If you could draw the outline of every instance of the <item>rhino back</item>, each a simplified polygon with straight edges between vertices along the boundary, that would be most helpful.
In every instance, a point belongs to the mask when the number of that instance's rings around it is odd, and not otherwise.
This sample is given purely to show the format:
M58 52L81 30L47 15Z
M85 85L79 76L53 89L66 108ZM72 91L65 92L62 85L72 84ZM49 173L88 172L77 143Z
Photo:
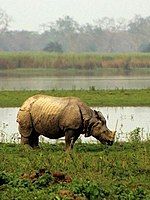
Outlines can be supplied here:
M37 132L42 134L46 136L49 136L49 134L54 135L59 131L59 119L62 112L65 108L67 105L70 99L64 98L45 96L41 96L32 106L31 111L32 121L35 128Z

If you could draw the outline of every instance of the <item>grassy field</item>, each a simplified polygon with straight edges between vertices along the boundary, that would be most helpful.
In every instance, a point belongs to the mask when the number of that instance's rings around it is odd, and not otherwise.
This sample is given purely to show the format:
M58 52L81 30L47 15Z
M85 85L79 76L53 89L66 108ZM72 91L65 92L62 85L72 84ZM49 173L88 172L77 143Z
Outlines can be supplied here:
M59 54L55 53L39 52L0 52L0 69L5 69L26 68L42 68L46 69L47 68L62 69L66 69L70 68L86 70L89 69L106 68L112 68L128 70L135 68L149 68L150 66L150 53L132 53L114 54L110 54L84 53L80 54L74 53L67 53Z
M125 89L119 90L96 90L92 87L91 90L61 90L41 91L1 91L0 94L0 107L17 107L21 106L24 101L29 97L36 94L45 94L55 96L73 96L78 97L90 106L150 106L150 89L134 90L123 90Z
M33 150L28 147L15 144L4 144L0 143L0 199L5 200L15 199L16 200L30 199L45 200L49 199L50 200L98 200L102 199L109 200L150 200L150 141L145 142L135 141L137 142L125 143L116 143L111 147L107 147L100 144L87 144L77 143L72 153L63 152L63 144L42 144L40 149Z
M58 77L77 76L98 76L102 77L113 76L129 76L129 78L132 76L137 77L150 76L150 68L140 68L142 67L136 68L130 68L129 70L125 70L122 68L109 68L111 67L103 68L85 69L78 69L74 67L74 68L59 69L59 70L56 68L24 68L6 69L0 69L0 76L5 77L48 77L52 77L56 76Z

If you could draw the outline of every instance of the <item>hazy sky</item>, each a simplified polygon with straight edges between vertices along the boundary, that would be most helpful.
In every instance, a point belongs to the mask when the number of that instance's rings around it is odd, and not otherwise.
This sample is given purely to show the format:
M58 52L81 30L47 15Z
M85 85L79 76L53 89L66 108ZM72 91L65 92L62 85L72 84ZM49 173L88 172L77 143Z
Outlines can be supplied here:
M144 17L150 16L150 0L0 0L0 6L8 15L12 17L13 21L11 24L11 29L28 30L39 30L39 25L47 22L54 21L60 17L67 15L74 18L78 22L81 24L88 22L90 23L99 18L106 17L121 18L132 19L137 13Z

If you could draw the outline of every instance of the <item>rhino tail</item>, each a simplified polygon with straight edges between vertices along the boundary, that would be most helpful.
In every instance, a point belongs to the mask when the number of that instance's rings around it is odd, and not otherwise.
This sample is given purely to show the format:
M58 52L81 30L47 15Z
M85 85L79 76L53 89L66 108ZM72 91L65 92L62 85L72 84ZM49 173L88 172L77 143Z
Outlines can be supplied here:
M19 131L22 136L26 138L30 136L32 132L33 126L32 127L32 122L31 115L29 110L25 110L24 108L24 110L20 109L17 116L17 121L19 124Z

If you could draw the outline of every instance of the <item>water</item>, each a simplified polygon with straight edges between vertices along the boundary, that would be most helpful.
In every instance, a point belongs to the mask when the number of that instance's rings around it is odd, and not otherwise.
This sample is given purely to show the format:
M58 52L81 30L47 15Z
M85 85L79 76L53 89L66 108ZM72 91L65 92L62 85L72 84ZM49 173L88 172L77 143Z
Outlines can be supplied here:
M126 134L138 127L142 128L141 129L141 138L143 139L147 139L150 135L150 107L96 107L92 109L100 110L103 114L105 117L107 121L107 125L110 130L114 130L117 122L118 120L117 133L116 139L119 141L127 141L129 136ZM20 140L20 136L18 133L18 126L16 120L17 113L19 109L20 108L0 108L0 141L3 142L19 142ZM95 141L93 137L88 138L84 138L82 135L81 139L86 142L93 142ZM56 140L50 140L43 137L41 137L41 140L50 141L50 142L54 142Z
M121 88L128 89L139 89L150 88L150 76L137 77L133 76L108 76L104 77L100 76L70 76L64 77L66 76L60 77L19 77L6 77L1 76L0 79L0 90L41 90L62 89L68 90L77 89L90 89L91 87L97 89L123 89Z

